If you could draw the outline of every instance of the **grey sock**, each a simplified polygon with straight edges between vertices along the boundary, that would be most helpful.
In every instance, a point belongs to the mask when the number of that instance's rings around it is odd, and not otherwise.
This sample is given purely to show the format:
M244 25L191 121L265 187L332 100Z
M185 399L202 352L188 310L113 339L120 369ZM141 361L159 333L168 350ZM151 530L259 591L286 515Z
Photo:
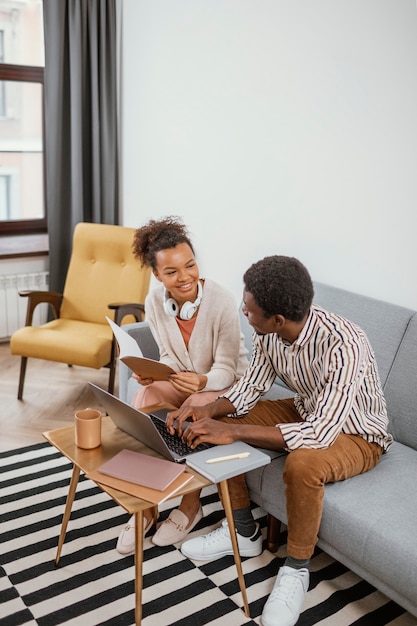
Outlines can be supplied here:
M255 533L256 529L256 523L252 515L250 508L246 508L244 509L234 510L233 514L236 530L241 536L247 537L251 537Z
M295 559L294 557L288 556L285 561L284 566L292 567L292 568L296 569L309 568L310 559L303 560L299 559Z

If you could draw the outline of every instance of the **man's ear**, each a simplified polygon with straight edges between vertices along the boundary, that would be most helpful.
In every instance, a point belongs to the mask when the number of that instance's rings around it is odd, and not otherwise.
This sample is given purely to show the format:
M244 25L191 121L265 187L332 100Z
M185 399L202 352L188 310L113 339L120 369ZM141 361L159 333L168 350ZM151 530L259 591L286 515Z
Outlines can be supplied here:
M286 319L283 315L279 314L275 315L274 316L274 322L277 329L277 330L283 328L283 327L286 323Z

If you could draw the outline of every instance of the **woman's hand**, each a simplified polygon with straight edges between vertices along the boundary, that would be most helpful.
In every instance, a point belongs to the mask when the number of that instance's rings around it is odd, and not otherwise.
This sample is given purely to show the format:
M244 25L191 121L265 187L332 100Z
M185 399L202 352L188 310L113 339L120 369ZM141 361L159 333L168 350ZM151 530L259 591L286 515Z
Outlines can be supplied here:
M152 384L154 381L154 379L152 378L144 378L139 375L132 372L132 378L134 378L140 385L145 386Z
M172 384L177 390L190 395L204 389L207 383L207 378L206 376L191 372L177 372L169 376L169 379Z

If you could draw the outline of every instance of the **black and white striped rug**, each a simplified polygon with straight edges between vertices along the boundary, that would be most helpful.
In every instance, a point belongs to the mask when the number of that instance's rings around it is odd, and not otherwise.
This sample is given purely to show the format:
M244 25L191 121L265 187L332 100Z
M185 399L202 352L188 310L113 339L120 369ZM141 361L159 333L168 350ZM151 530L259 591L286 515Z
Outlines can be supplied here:
M117 535L129 516L88 479L80 479L59 567L54 565L57 541L72 467L68 460L46 443L0 454L1 559L0 578L0 626L36 625L49 626L64 624L68 626L134 625L134 571L133 556L123 557L115 551ZM285 556L285 532L282 546L276 555L265 550L258 558L242 559L252 619L246 618L241 608L241 598L233 558L229 557L202 565L191 562L174 547L160 548L153 545L148 537L145 542L144 561L143 626L225 626L240 626L244 624L259 624L263 606L272 587L276 573ZM298 624L327 626L370 625L415 626L417 620L323 552L317 551L312 563L310 589ZM217 526L224 515L214 486L203 491L204 517L192 533L200 534ZM254 507L254 513L265 533L266 518L262 510ZM162 504L160 519L164 519L178 500Z

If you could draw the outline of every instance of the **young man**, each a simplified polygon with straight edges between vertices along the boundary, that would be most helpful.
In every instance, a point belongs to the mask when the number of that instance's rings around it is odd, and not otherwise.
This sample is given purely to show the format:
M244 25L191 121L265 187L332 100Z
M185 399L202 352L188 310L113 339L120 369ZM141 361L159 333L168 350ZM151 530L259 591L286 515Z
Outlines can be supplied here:
M168 425L172 432L175 418L180 432L185 418L193 420L182 436L192 447L204 441L219 444L241 440L256 446L288 452L283 479L285 483L288 524L287 558L262 613L262 626L293 626L297 622L309 584L309 561L314 551L321 520L324 485L351 477L373 468L393 440L388 433L386 406L373 351L363 331L354 324L313 304L313 287L308 271L296 258L272 255L252 265L244 275L243 311L254 330L251 361L244 375L229 391L206 406L180 409L169 414ZM262 538L250 510L250 504L244 476L228 481L240 551L243 556L254 556L262 551ZM207 535L186 541L182 546L183 553L194 560L213 559L233 553L227 525L223 522L220 528ZM294 393L294 398L274 401L260 401L261 396L270 389L277 375Z

